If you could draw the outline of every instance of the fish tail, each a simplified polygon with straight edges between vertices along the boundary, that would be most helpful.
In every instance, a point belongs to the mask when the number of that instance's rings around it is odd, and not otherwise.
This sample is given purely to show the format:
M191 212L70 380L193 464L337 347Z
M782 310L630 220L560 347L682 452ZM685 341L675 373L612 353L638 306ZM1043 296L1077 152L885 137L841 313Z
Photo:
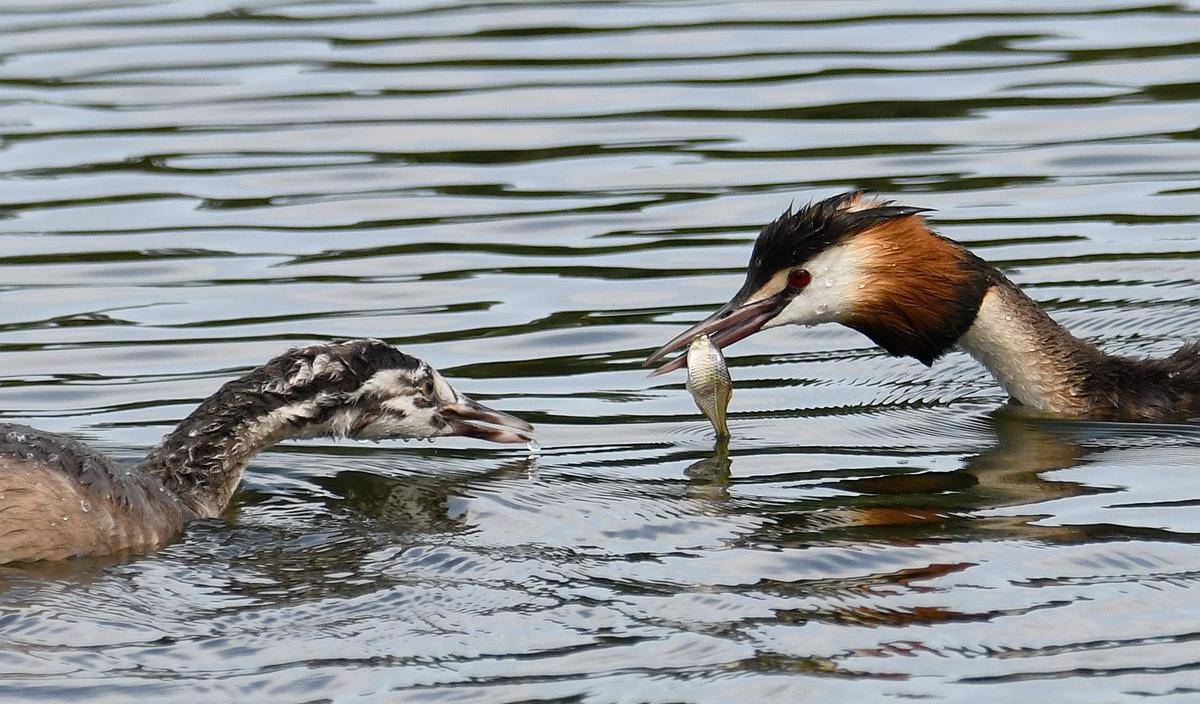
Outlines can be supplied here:
M712 421L717 434L718 438L728 438L730 434L727 423L726 407L718 402L713 409Z

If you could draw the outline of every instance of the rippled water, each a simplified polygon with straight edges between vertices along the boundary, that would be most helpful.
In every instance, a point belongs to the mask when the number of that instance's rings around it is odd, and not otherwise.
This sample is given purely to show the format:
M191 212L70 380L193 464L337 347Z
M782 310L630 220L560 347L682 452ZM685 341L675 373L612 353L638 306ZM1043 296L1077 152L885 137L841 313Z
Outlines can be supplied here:
M882 701L1196 701L1200 690L1200 426L1040 422L1000 409L1004 396L981 368L957 351L931 369L885 356L856 333L837 327L772 330L733 347L732 459L722 463L678 373L648 381L638 363L655 347L720 304L737 288L754 234L789 204L859 186L937 210L938 228L996 262L1075 331L1122 353L1165 353L1200 330L1200 6L1193 2L540 3L7 0L0 14L0 402L2 417L82 437L133 460L222 381L293 344L349 336L381 336L438 365L467 393L538 423L543 453L451 440L434 445L290 443L259 456L224 520L195 523L180 540L148 556L5 569L0 576L0 690L3 701L258 701Z

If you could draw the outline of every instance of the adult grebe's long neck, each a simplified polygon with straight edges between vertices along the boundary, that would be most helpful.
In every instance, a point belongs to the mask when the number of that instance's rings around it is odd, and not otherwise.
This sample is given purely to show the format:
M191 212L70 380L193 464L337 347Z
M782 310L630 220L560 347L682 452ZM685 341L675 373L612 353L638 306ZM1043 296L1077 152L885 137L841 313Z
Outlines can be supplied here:
M1095 373L1114 360L1090 344L1075 337L1057 323L1016 285L997 273L991 286L984 295L973 324L959 340L960 346L987 367L1007 393L1022 404L1042 412L1066 415L1096 415Z
M188 507L201 517L215 517L224 510L241 479L245 467L251 458L261 450L296 433L300 421L310 420L297 415L306 411L296 404L282 406L279 400L238 380L225 385L186 418L152 450L139 466L141 470L156 477Z

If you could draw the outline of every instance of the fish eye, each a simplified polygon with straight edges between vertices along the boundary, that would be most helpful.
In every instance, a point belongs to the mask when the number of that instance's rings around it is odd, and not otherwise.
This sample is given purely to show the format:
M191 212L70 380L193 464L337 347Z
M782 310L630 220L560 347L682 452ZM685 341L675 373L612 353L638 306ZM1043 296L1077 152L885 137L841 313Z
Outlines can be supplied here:
M787 279L787 285L791 288L797 290L801 290L808 286L811 282L812 278L811 274L805 269L796 269L789 272Z

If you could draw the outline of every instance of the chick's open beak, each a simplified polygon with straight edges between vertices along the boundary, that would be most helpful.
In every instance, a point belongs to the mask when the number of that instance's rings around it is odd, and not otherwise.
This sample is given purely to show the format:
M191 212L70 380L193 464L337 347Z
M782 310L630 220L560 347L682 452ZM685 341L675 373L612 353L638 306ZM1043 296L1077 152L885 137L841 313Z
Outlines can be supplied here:
M461 395L456 402L442 406L440 410L443 416L449 423L453 435L476 438L501 443L529 442L533 440L534 426L514 416L489 408Z
M643 366L651 366L663 359L672 352L687 347L697 336L707 334L717 348L724 348L758 331L786 305L788 298L786 294L782 293L749 303L743 303L743 296L740 291L730 302L704 320L680 334L664 345L644 361ZM687 358L686 352L651 372L650 377L661 375L686 366Z

